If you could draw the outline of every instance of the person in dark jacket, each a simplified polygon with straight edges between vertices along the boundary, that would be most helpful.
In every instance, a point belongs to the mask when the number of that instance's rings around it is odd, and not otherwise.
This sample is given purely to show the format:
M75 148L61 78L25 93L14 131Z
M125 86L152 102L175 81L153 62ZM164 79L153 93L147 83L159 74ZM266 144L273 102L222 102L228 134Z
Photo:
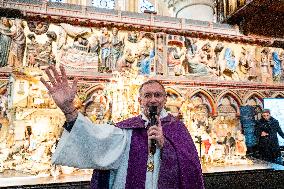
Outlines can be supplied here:
M280 127L278 120L277 120L271 116L270 111L269 109L264 109L262 113L262 118L258 121L257 128L257 137L259 137L259 142L258 144L259 148L260 158L264 160L269 162L282 164L282 162L281 153L277 136L277 132L282 138L284 138L284 134Z

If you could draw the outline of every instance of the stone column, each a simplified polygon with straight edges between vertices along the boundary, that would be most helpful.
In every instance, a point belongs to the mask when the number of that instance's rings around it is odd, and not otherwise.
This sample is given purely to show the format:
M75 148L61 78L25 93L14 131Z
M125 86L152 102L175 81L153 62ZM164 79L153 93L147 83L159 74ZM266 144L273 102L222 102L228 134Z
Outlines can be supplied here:
M138 8L139 0L127 0L125 1L126 3L126 11L137 12L138 12Z
M166 0L168 4L168 7L173 9L175 16L179 18L184 18L196 20L206 21L213 22L214 14L214 0Z

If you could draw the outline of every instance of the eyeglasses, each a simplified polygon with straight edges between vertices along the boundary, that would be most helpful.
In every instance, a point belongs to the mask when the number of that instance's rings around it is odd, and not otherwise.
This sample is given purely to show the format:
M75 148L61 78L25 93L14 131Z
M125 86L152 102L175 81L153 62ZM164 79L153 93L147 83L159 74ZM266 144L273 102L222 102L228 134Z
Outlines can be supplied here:
M167 94L160 92L157 92L153 93L146 93L142 94L142 97L148 99L152 98L154 96L156 98L161 98L165 96Z

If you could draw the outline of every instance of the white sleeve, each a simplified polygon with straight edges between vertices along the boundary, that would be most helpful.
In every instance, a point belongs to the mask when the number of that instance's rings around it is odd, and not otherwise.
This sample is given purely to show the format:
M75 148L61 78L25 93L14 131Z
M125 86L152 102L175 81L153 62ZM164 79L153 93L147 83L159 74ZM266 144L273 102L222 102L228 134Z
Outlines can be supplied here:
M127 143L127 131L108 124L102 125L95 125L88 119L79 113L76 121L70 133L64 129L64 131L59 142L55 152L52 157L52 164L62 165L80 168L101 169L117 169L120 163L121 156L125 152L125 148Z

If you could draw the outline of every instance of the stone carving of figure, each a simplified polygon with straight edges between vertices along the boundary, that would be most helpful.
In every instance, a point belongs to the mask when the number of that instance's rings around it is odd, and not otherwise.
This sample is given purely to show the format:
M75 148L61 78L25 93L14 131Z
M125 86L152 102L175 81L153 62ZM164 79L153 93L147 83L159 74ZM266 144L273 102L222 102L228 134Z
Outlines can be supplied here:
M46 33L48 31L49 25L47 22L37 21L29 21L28 24L28 26L31 32L33 32L37 35L40 35Z
M190 73L204 75L206 75L210 72L207 70L207 66L203 64L200 64L199 60L199 56L197 54L197 39L193 39L187 38L185 40L185 44L187 51L186 56L186 60L188 64L188 72Z
M156 69L156 74L161 75L163 75L164 65L163 67L164 63L163 59L164 47L163 38L161 35L159 38L158 36L157 43L157 54Z
M110 37L106 27L103 27L101 31L102 33L102 34L99 39L101 51L100 55L101 61L102 70L108 71L110 68L110 60L109 62L110 54Z
M41 22L38 22L35 29L35 34L39 34L38 35L42 34L46 32L48 27Z
M149 75L151 70L151 63L155 55L155 53L153 47L153 46L149 40L145 40L145 42L140 52L139 53L141 63L140 66L140 73L145 75Z
M168 48L168 63L169 67L173 67L175 75L183 75L185 74L185 70L182 64L185 59L185 49L182 49L176 46L175 46Z
M248 74L249 80L256 80L258 77L258 73L257 73L259 69L258 64L258 62L255 57L255 51L249 51L247 57L247 58L249 62L249 66L250 68Z
M124 46L124 39L123 39L118 36L118 30L115 26L112 30L111 45L111 65L110 69L113 70L115 70L117 67L117 62L122 55Z
M80 51L88 52L89 48L89 44L88 40L82 37L83 36L80 36L76 37L73 44L73 48L74 48Z
M284 66L284 51L282 51L279 56L280 58L281 63L282 67L282 73L281 80L283 80L284 78L284 70L283 72Z
M272 69L273 81L278 82L280 82L281 77L282 73L282 68L281 61L279 57L278 52L274 51L272 54L273 67Z
M220 54L224 48L224 47L223 43L220 43L219 41L215 47L214 51L215 53L215 65L217 65L217 75L219 76L221 75L220 72L219 59L220 61Z
M132 65L135 61L136 60L136 56L134 55L133 54L130 48L128 48L123 55L118 61L118 71L123 71L130 70L132 66Z
M252 54L246 48L242 47L241 56L240 54L239 63L240 74L244 74L243 79L247 80L251 80L256 78L256 61Z
M102 120L104 117L105 113L107 110L107 100L102 90L98 90L96 95L94 96L93 97L93 103L94 103L98 106L97 119Z
M92 53L92 54L97 56L99 51L99 40L97 36L93 36L90 41L89 46L89 52Z
M261 52L261 62L260 64L261 68L261 72L262 82L270 82L272 81L271 74L270 61L268 56L269 52L269 49L268 48L264 48Z
M151 71L151 62L152 62L155 55L155 53L154 49L151 49L149 53L149 56L142 60L141 65L141 73L147 75L149 75Z
M216 74L216 68L214 60L214 53L209 43L204 45L198 52L197 48L197 44L196 46L197 40L195 39L193 40L186 40L186 46L187 50L186 57L186 61L188 68L187 68L189 73L194 74L200 75L200 76L209 74L214 75Z
M224 58L226 60L227 70L228 68L231 72L235 72L237 67L237 62L236 62L234 53L231 48L226 48Z
M232 157L236 144L236 142L234 138L231 133L232 132L228 132L225 138L224 139L223 143L225 146L225 155L228 157Z
M247 75L249 71L250 67L250 65L249 61L247 57L247 52L246 48L242 47L241 56L240 54L239 63L240 72L241 72L246 75L245 77L248 77L248 75ZM248 78L244 78L246 79Z
M31 41L27 43L26 59L28 67L29 66L35 66L36 62L35 64L35 59L38 54L38 49L39 45L35 38L35 35L33 34L28 34L28 36L27 36L30 40Z
M52 31L50 31L46 33L48 39L45 44L41 45L39 49L39 53L36 59L38 62L38 66L46 66L50 64L50 63L54 63L54 56L52 50L52 42L55 41L56 41L57 37L56 33Z
M197 44L197 39L195 38L186 38L185 41L185 45L187 49L187 54L189 57L190 55L192 59L193 58L197 52L197 46L196 42Z
M237 4L236 0L229 0L229 14L233 13L235 10L236 12Z
M240 130L238 130L236 134L236 155L243 156L243 158L246 154L247 148L245 142L245 138L243 134L242 134Z
M231 78L235 80L239 80L238 75L236 71L238 64L238 62L236 61L234 53L232 49L228 47L225 50L224 56L223 60L221 60L219 61L220 69L220 74L221 76L225 76L225 75L230 77ZM226 75L225 73L226 71Z
M59 29L58 37L57 46L57 50L61 50L66 44L67 38L67 32L65 32L65 31L61 26Z
M132 43L136 43L140 40L138 40L139 33L136 31L130 31L132 32L128 33L128 41Z
M11 40L11 36L5 34L7 33L11 33L11 29L10 31L11 25L10 20L4 17L1 18L0 29L0 67L4 67L7 66L8 62L9 51Z
M206 44L202 46L200 54L199 53L200 59L200 63L202 63L206 65L210 68L212 69L216 69L217 67L216 63L215 65L214 57L214 53L212 47L211 49L211 45L209 42L207 43Z
M26 39L24 32L24 26L22 20L18 19L16 19L15 22L15 29L9 33L6 33L6 35L8 35L12 37L12 41L11 41L9 57L8 61L10 66L13 67L20 67L23 63L23 58L25 49Z

